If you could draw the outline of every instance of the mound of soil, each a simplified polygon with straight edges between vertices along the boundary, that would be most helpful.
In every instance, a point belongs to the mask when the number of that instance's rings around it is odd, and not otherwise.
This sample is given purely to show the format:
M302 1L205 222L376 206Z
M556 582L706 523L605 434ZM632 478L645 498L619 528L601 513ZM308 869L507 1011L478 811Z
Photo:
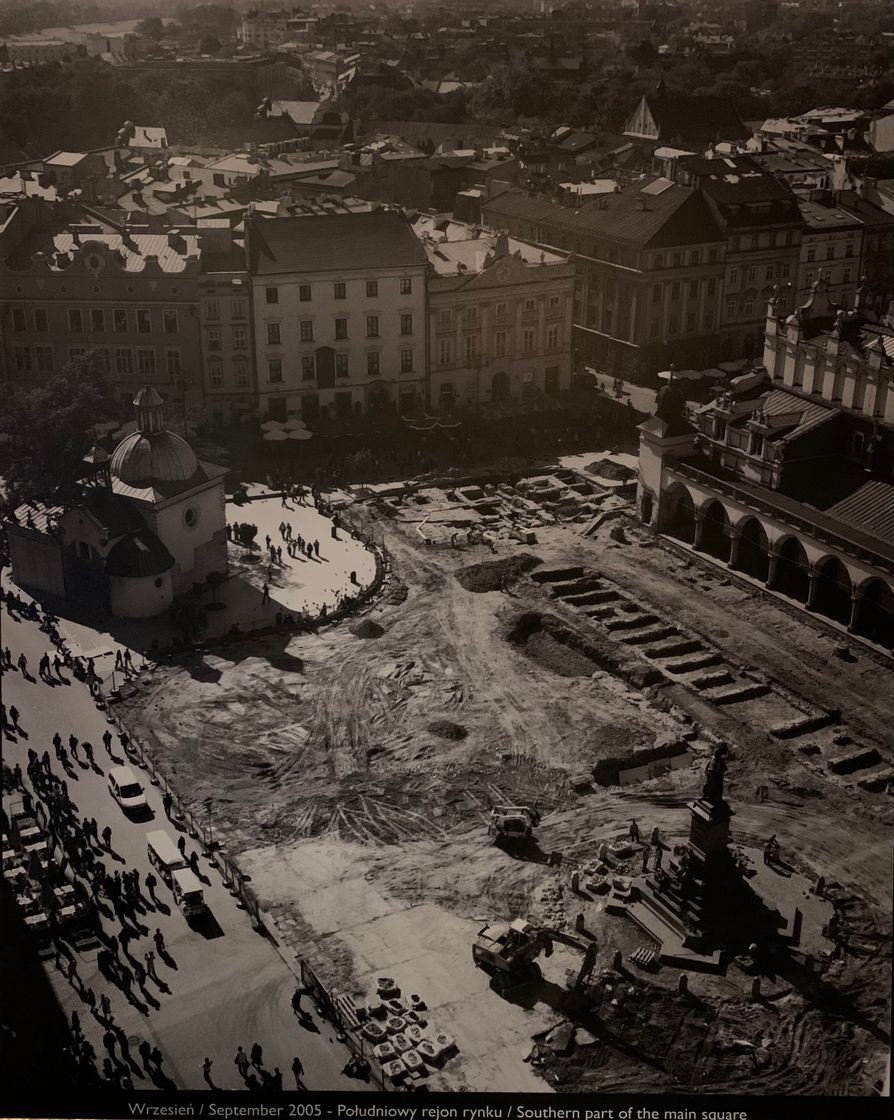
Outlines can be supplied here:
M384 628L377 623L369 619L365 619L349 627L351 633L355 636L362 639L377 639L383 636L385 632Z
M632 468L625 465L608 460L598 460L586 465L585 470L589 473L611 481L624 482L630 481L635 477L637 472Z
M510 586L543 562L538 558L529 554L521 554L514 557L474 565L461 569L455 573L457 581L467 590L476 593L483 593L502 590Z
M427 728L431 733L448 740L457 741L465 739L468 734L467 729L463 726L446 719L434 721L428 724Z

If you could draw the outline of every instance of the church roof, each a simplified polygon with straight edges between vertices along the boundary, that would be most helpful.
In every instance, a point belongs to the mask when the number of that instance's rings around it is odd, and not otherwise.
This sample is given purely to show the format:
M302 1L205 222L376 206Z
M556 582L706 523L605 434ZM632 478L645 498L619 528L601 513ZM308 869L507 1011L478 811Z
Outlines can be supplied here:
M187 442L173 432L163 431L137 431L125 437L116 447L112 455L110 467L112 476L127 484L170 483L184 483L192 480L199 468L197 457Z
M154 534L145 529L124 538L113 547L106 558L106 571L109 576L136 578L158 575L170 569L175 562L169 551Z
M659 138L663 140L678 138L708 142L719 140L747 139L751 134L739 116L730 98L722 96L678 96L663 94L647 95L647 104L659 131Z

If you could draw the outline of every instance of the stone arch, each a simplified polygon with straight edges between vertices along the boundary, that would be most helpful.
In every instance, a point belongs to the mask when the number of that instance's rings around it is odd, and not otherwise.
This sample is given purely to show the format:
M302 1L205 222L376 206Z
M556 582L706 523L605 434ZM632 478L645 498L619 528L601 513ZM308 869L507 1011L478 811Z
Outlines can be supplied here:
M844 625L849 625L852 606L852 581L847 568L835 556L827 556L818 563L815 570L818 574L813 606L816 611L827 616Z
M803 545L796 536L787 536L776 542L774 549L776 560L776 572L771 586L775 590L802 603L806 603L809 590L809 561Z
M758 518L754 517L747 517L737 525L739 540L736 568L762 582L766 582L769 574L769 543L767 534Z
M510 395L510 381L509 374L504 371L498 371L493 375L491 383L491 396L493 401L499 401L508 399Z
M858 588L861 597L857 609L855 632L888 649L894 649L894 592L884 580L873 576Z
M692 497L688 489L679 482L674 482L667 490L661 499L661 528L670 536L689 544L693 543L695 532L695 509Z
M698 549L727 563L730 556L730 520L726 509L722 503L715 499L709 499L700 506L696 514L703 521Z

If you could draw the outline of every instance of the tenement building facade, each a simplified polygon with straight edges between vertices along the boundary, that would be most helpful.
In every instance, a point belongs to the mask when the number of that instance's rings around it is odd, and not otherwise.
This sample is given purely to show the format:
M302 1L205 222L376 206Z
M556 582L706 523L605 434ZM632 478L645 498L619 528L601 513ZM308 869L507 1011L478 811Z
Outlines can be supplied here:
M890 650L894 643L894 320L862 313L859 300L849 312L830 302L824 281L816 281L809 301L787 318L779 317L777 301L770 300L766 324L763 368L735 379L711 402L687 414L684 400L673 383L660 392L657 413L641 426L639 512L643 522L846 629Z
M380 411L395 411L404 416L421 408L425 398L425 363L426 253L409 224L398 212L380 211L246 221L246 236L253 291L259 415L273 419L326 416L343 418Z
M570 389L573 375L572 320L575 268L561 255L546 252L504 236L473 230L474 235L457 239L424 242L431 272L429 279L429 406L444 411L456 406L474 409L490 403L540 395L555 396Z

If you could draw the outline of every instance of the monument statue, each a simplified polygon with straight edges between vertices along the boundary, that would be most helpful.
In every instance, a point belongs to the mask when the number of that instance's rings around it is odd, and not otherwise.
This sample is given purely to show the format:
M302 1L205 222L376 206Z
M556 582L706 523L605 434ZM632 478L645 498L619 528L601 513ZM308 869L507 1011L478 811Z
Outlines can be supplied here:
M720 805L723 800L723 788L729 750L728 744L720 743L715 749L707 765L705 773L705 779L702 796L704 800L713 805Z

